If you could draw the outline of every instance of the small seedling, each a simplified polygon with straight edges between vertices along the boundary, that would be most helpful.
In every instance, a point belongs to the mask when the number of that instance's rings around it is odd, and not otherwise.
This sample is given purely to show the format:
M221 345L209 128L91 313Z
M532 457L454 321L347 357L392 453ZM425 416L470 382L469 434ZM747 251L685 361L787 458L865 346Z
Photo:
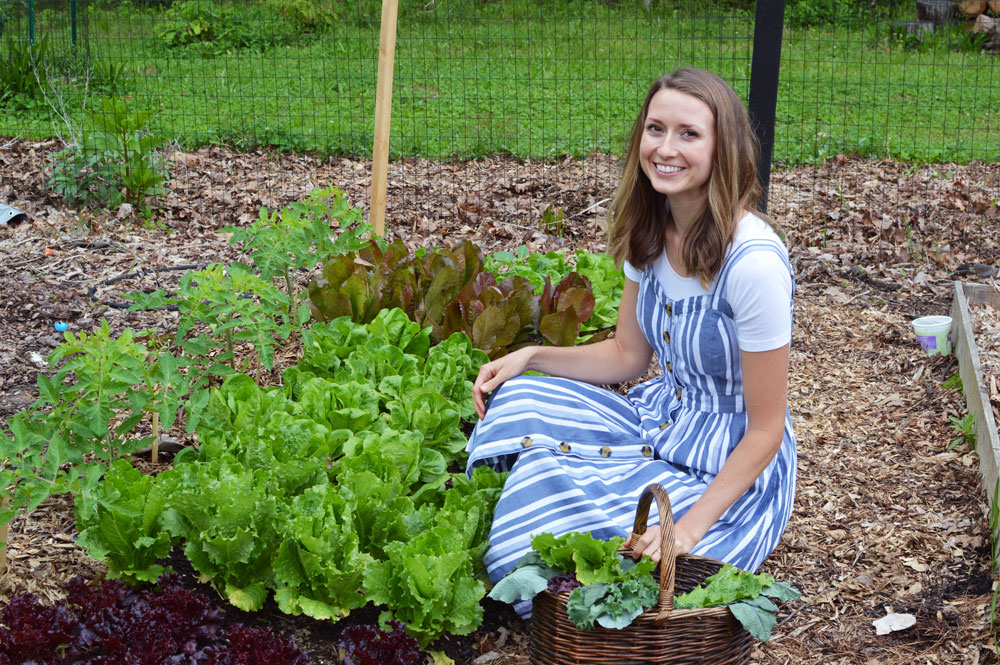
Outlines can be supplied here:
M566 224L563 207L554 208L550 205L545 208L539 221L539 228L544 233L562 238L564 235Z
M957 372L942 383L942 387L949 390L953 390L961 392L963 389L963 385L961 375Z
M971 413L967 413L964 417L960 418L953 416L949 418L951 422L951 426L954 431L959 434L950 444L946 450L950 450L959 444L964 442L973 450L976 442L975 423L975 416Z

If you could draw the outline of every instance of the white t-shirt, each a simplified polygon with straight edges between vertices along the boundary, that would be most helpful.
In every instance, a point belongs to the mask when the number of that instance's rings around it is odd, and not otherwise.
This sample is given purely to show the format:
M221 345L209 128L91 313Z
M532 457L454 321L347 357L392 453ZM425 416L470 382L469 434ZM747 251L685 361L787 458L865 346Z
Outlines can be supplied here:
M730 271L723 296L732 306L739 348L744 351L753 352L773 350L790 343L792 322L789 304L792 293L791 277L782 259L773 251L763 249L753 251L743 257ZM671 267L665 252L652 263L653 273L667 295L674 301L710 293L715 284L711 283L708 289L703 288L697 277L682 277ZM768 224L749 212L739 223L732 243L727 250L727 257L733 248L748 240L761 239L775 240L783 247L779 237ZM625 277L637 283L643 274L626 261L624 265Z

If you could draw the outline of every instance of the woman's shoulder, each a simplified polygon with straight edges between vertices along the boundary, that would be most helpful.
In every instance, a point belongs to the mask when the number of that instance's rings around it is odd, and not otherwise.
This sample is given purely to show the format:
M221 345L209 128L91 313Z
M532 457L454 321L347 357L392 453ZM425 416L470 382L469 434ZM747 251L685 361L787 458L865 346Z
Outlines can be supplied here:
M727 281L729 290L740 287L733 285L751 285L762 286L780 284L782 292L791 289L790 271L787 250L782 240L770 224L754 213L747 213L740 222L727 256L729 278Z
M779 247L783 252L788 253L782 240L770 223L753 212L747 212L737 225L730 248L730 252L747 243L766 241Z

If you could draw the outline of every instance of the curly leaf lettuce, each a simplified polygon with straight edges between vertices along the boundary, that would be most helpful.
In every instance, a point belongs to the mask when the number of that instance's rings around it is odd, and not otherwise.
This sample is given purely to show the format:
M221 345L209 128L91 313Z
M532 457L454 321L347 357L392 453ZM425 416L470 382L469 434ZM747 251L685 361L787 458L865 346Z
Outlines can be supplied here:
M614 537L607 541L596 540L590 533L572 532L558 537L550 533L542 533L532 538L532 547L541 557L546 564L574 574L581 584L608 583L622 578L624 571L622 567L623 558L617 553L624 541L624 537Z
M676 597L674 604L677 609L722 606L727 606L733 614L755 638L766 641L776 623L777 606L770 598L783 602L796 599L802 594L785 583L775 582L772 576L765 573L755 574L740 570L726 563L717 573L707 578L703 584L689 592Z
M363 571L372 559L360 551L351 506L331 485L321 484L310 488L280 508L280 543L273 564L277 585L275 599L282 611L291 614L303 613L314 618L336 620L347 616L350 610L363 606L367 601L362 585Z
M460 635L471 633L482 621L482 609L480 602L485 593L484 584L474 578L472 561L464 547L463 539L457 532L438 526L423 532L408 542L395 542L386 547L387 560L374 563L366 569L364 577L372 601L390 607L379 617L382 623L394 619L405 623L408 631L424 646L445 633Z
M276 537L277 498L267 492L266 474L245 469L233 457L226 455L210 461L179 464L158 476L157 483L171 499L162 516L164 528L175 537L185 539L184 552L194 568L236 606L246 611L254 611L261 608L273 583L272 563Z

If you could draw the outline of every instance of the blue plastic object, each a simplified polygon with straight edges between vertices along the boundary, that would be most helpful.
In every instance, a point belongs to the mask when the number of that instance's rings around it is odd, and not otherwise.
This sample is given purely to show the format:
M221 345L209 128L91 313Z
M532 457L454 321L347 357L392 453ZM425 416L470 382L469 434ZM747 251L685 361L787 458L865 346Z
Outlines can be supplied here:
M64 322L56 322L54 325L55 330L61 332L66 331L68 328L68 324Z
M26 221L27 221L27 214L10 206L4 204L0 204L0 227L8 224L13 225Z

